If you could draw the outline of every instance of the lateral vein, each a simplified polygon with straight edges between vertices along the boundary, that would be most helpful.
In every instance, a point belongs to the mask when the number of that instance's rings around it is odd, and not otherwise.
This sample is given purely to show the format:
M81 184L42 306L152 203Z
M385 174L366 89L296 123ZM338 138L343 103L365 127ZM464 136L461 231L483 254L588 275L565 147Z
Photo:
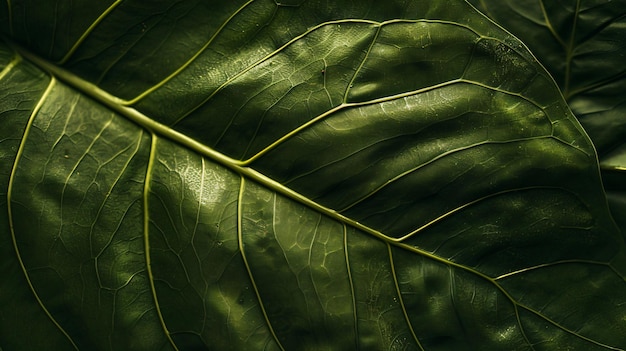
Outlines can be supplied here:
M20 250L17 241L12 204L12 197L18 165L23 155L26 142L32 128L33 122L56 83L56 79L52 77L46 89L32 112L27 124L10 174L7 192L7 207L9 226L13 247L15 251L18 262L27 282L27 283L35 298L45 314L67 339L71 344L75 350L80 350L68 333L56 320L39 296L29 276L28 271L20 253Z

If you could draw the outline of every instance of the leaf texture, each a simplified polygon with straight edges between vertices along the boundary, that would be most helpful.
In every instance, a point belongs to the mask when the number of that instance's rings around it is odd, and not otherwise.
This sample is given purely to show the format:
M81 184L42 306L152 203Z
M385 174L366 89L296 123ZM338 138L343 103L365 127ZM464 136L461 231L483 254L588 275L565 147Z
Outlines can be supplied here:
M54 2L38 8L25 1L9 1L3 10L5 43L0 47L0 136L3 275L10 278L0 284L0 348L13 351L50 342L51 349L154 350L462 350L620 350L626 347L626 295L624 242L608 211L593 146L569 109L550 76L521 43L462 1L327 2L293 1L206 2L118 1L91 6L84 2ZM28 324L42 331L33 338Z
M626 19L625 1L611 1L581 0L557 2L534 1L499 1L481 0L473 1L483 10L526 43L555 78L574 112L590 134L602 155L621 145L624 138L624 102L623 92L626 82L626 71L623 64L626 47L623 32Z
M612 1L581 0L552 2L540 1L498 1L482 0L472 2L493 19L524 41L555 78L562 90L567 102L592 139L599 155L604 182L613 214L622 231L626 233L626 227L623 223L625 198L621 184L625 181L626 159L626 118L626 103L623 92L626 87L626 71L623 61L626 54L625 28L626 22L626 2L622 0Z

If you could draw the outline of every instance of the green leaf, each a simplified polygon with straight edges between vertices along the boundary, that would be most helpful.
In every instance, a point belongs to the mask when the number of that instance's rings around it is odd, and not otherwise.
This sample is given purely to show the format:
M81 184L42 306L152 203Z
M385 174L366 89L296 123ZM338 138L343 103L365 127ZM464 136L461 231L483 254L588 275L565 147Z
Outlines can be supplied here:
M0 10L5 40L0 47L0 220L3 280L0 284L0 347L4 350L42 349L129 350L462 350L623 350L626 344L626 260L624 241L608 211L593 145L577 122L552 79L522 44L463 1L321 2L285 1L179 2L53 2L40 7L13 0Z
M626 0L608 1L587 0L549 2L541 1L508 1L474 0L472 2L493 19L524 41L555 78L571 108L591 137L599 154L602 172L612 211L617 222L623 222L622 218L626 216L623 205L626 201L620 184L626 181L626 117L626 99L623 93L626 89L626 69L623 63L626 56ZM622 231L626 234L626 226L621 225Z
M0 268L3 278L0 282L0 346L4 350L24 349L29 350L42 349L63 350L70 346L64 336L58 334L58 329L51 325L48 318L42 312L16 257L10 232L7 201L7 187L10 177L11 171L24 129L24 123L29 117L47 86L49 79L44 73L25 63L18 57L3 46L0 52L0 94L1 98L0 127L0 212L0 226L2 233L0 237L0 255L4 258L0 264ZM37 330L37 337L25 337L24 333L33 330Z
M626 87L626 70L623 61L626 56L626 39L624 27L626 23L626 1L580 0L545 2L547 1L507 1L473 0L480 8L527 44L554 77L575 114L590 134L601 155L621 145L626 137L626 121L623 116L626 112L626 101L623 92Z

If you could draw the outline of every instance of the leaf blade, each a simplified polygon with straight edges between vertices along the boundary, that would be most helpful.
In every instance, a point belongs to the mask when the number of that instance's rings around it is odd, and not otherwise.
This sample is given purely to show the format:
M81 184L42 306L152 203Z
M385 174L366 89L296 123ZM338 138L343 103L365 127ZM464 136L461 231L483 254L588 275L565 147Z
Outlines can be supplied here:
M27 57L97 101L75 98L87 105L68 104L59 110L91 111L93 118L82 124L78 113L40 115L40 125L62 125L42 134L41 151L32 146L32 159L49 159L60 141L75 140L78 158L68 167L53 166L42 178L53 184L51 200L33 201L20 193L24 219L48 207L61 206L60 227L36 221L19 223L20 236L39 225L48 243L31 240L34 250L51 252L50 239L68 237L69 247L87 247L98 241L97 257L116 248L137 258L102 271L95 266L97 282L84 290L93 302L108 272L120 291L135 287L137 303L129 296L110 306L131 321L146 321L146 328L110 328L110 335L83 335L73 321L60 321L82 345L123 345L126 349L255 347L272 349L367 348L449 349L471 345L501 349L535 349L543 345L619 347L622 326L596 317L610 312L618 322L623 290L623 240L609 218L592 146L547 75L521 44L460 2L394 3L355 20L347 15L365 8L324 8L320 14L299 22L310 1L301 4L253 3L273 13L264 23L278 29L290 12L298 26L272 43L233 64L227 77L205 82L190 99L159 95L171 88L185 93L184 79L211 60L200 54L173 77L130 108L125 92L152 85L178 65L170 65L127 86L108 85L109 93L93 83L93 76L107 76L110 65L96 66L88 72L68 61L67 71L32 55ZM89 194L89 185L121 155L128 155L117 167L129 174L125 183L115 176L101 180L104 189L128 186L127 203L140 204L116 216L123 225L83 238L78 223L99 221L106 203ZM58 296L73 311L90 308L68 300L84 282L77 278L94 254L76 248L68 257L40 261L64 274L62 291L46 297L49 304ZM573 295L557 287L548 295L523 289L525 279L544 286L562 265L583 276L591 270L606 278L580 283L590 297ZM294 84L276 88L251 74L277 47L290 55L274 73L294 76ZM179 119L182 114L158 110L166 104L195 111L183 119L199 122L197 130L168 128L163 118ZM220 122L216 97L228 89L234 93L241 82L245 94ZM23 190L35 189L36 197L46 192L29 185L29 171L45 168L49 162L35 162L19 172ZM283 114L273 107L289 107L287 96L305 101L313 109L302 118L294 108ZM116 151L98 149L110 124L124 132L107 143ZM79 94L66 88L65 92L48 101L49 109ZM590 307L597 287L610 299L596 311ZM149 346L128 336L140 332L156 335ZM81 162L99 160L76 182ZM220 125L213 142L206 138L207 125ZM332 76L341 65L330 65L330 57L344 60L343 74ZM233 29L247 17L236 15L223 29ZM583 329L583 313L595 317L592 329ZM571 302L581 300L585 307L568 316ZM78 54L94 43L91 34L74 53ZM340 50L352 38L360 38L352 49ZM192 317L189 321L177 316L180 306ZM248 108L248 118L239 123L235 116ZM435 49L453 42L454 53ZM393 62L395 48L409 50ZM399 81L407 69L415 80ZM37 268L37 258L30 254L29 267ZM142 60L120 63L126 70ZM78 123L59 123L65 114ZM415 30L416 38L406 38L407 28ZM107 20L115 20L119 11L108 12ZM277 129L263 125L274 117ZM452 35L433 36L442 28ZM410 61L421 49L430 52ZM536 326L549 326L549 331L539 332ZM421 48L430 33L431 45ZM97 325L111 316L88 322ZM86 219L77 215L88 207ZM310 91L320 98L305 99ZM386 67L391 62L404 69Z

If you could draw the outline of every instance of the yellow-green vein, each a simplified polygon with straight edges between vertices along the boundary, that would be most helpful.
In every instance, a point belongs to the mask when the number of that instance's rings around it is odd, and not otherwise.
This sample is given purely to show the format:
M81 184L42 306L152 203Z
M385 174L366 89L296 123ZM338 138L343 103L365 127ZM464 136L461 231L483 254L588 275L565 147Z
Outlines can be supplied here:
M489 145L495 145L529 141L532 140L548 138L550 136L537 136L533 137L516 139L501 141L485 141L472 144L449 150L434 157L427 161L409 169L401 173L386 181L345 207L337 212L344 212L371 197L393 183L439 160L456 153L466 151L478 147Z
M451 216L456 213L485 200L506 194L520 191L524 191L538 189L558 189L568 191L568 190L554 186L530 186L526 187L509 189L489 194L456 207L448 212L442 214L428 222L419 227L411 232L397 239L390 240L396 242L402 242L419 233L424 231L425 229L446 218Z
M107 247L113 242L114 235L110 235L107 241L101 248L97 254L94 254L93 239L93 234L98 220L102 214L105 205L112 191L117 185L121 178L122 173L127 169L132 159L131 155L126 161L116 177L114 182L111 183L105 194L104 198L97 211L91 224L89 232L89 241L90 253L93 260L94 269L98 281L99 287L103 287L99 273L99 258ZM134 155L139 151L144 131L140 130L135 147L132 153ZM132 145L128 145L125 149L115 154L113 158L119 157L125 152L131 149ZM117 226L113 232L113 234L117 232L121 223L121 219L117 224Z
M60 203L62 207L65 201L65 196L67 188L70 183L70 179L76 172L80 164L87 156L107 128L112 124L113 120L113 116L103 125L103 126L96 136L93 137L91 142L80 157L77 159L72 168L68 173L64 182L61 192ZM64 226L63 221L63 211L60 211L60 223L59 234L60 236ZM67 119L68 121L71 117L71 113L69 113ZM63 132L65 132L65 128Z
M452 80L431 86L413 91L398 94L361 102L345 103L339 105L325 112L301 125L278 139L246 160L240 161L242 165L246 166L252 163L298 133L323 120L336 113L345 109L377 104L415 95L458 83L464 82L461 80Z
M543 108L539 104L528 98L520 94L497 88L492 87L485 84L468 80L463 78L459 78L415 90L392 95L361 102L345 103L339 105L329 110L310 120L282 136L263 149L247 159L242 161L235 161L240 164L246 166L252 163L298 133L342 110L350 108L372 105L408 97L424 93L448 86L459 84L465 84L474 85L484 89L495 91L504 94L519 98L528 102L541 110L544 115L548 117ZM555 137L557 140L561 140Z
M194 151L199 153L241 175L251 179L277 192L301 203L334 219L375 236L384 240L395 240L380 232L346 217L331 209L321 205L278 182L249 167L246 167L245 162L233 159L199 142L188 136L154 120L130 107L120 104L121 100L96 86L30 53L24 51L24 56L43 69L51 73L71 86L84 93L151 132L172 140Z
M310 28L303 33L295 37L272 52L261 58L228 79L218 87L197 105L181 116L171 124L175 125L199 108L203 105L230 83L248 72L261 63L275 56L295 42L303 38L321 27L332 24L357 23L364 23L368 24L379 25L379 23L373 21L352 19L353 20L341 20L325 22Z
M540 0L539 3L541 8L542 14L544 18L546 26L555 39L561 44L564 49L568 48L565 42L559 35L552 24L544 4L544 0Z
M46 315L67 339L77 351L78 347L71 337L52 315L39 296L29 276L28 271L20 253L19 246L18 246L12 207L12 196L18 165L24 152L25 146L32 128L33 122L36 116L42 107L46 99L50 94L57 81L52 77L46 89L32 112L27 124L21 140L9 179L7 191L7 205L9 228L13 245L18 261L29 287L38 303Z
M494 278L493 277L494 281L501 280L517 275L529 272L538 269L560 265L565 264L583 264L603 266L612 270L608 262L603 262L590 260L576 259L570 259L568 260L561 260L537 265L521 269L504 274Z
M403 249L431 259L437 262L442 263L452 268L456 268L469 273L483 279L491 284L509 300L513 306L519 326L524 337L528 340L523 329L519 312L520 308L525 310L561 330L573 336L590 343L599 346L615 351L625 351L624 349L608 345L591 339L565 327L534 309L518 302L506 289L499 284L497 280L477 270L438 256L419 248L408 244L397 242L390 242L390 244Z
M75 52L85 40L100 23L107 17L109 13L110 13L124 0L117 0L112 4L86 29L69 50L62 59L57 62L62 65L62 64L66 63Z
M121 100L91 83L87 82L67 71L23 50L16 48L28 59L70 85L83 92L117 112L152 132L174 141L209 158L239 174L257 182L271 189L345 224L381 239L393 242L400 242L424 229L427 225L420 228L400 238L389 237L381 232L343 215L337 211L322 205L308 198L248 166L257 157L261 157L256 155L245 161L235 160L199 142L188 136L154 120L132 108L121 104ZM474 82L460 79L425 88L423 89L431 90L437 87L462 82L476 85L514 95L520 95ZM359 104L370 104L385 101L390 98L382 98ZM412 95L416 92L409 92L398 95L398 97ZM431 221L429 225L450 214L449 213ZM328 112L324 116L337 111L339 107ZM280 139L282 143L285 137Z
M150 209L149 205L150 193L150 185L152 181L152 176L157 148L158 137L153 133L152 134L150 153L144 184L143 195L143 209L144 247L146 264L146 268L152 296L157 314L163 330L167 339L173 348L178 351L178 349L172 338L164 320L157 296L151 264L150 231Z
M250 4L255 0L251 0L243 5L228 18L226 20L217 30L209 40L194 54L184 63L172 73L155 85L138 95L134 98L130 100L126 100L124 104L131 105L135 104L139 101L154 91L158 89L168 82L189 66L199 56L205 51L214 40L222 31L227 24L237 15Z
M567 100L570 95L570 87L571 77L572 63L574 52L574 43L576 35L576 31L578 22L578 18L580 9L580 0L577 0L573 17L571 30L570 31L570 37L566 47L565 68L565 73L563 89L563 95Z
M4 67L2 71L0 71L0 80L4 78L16 65L20 63L22 59L20 55L16 54L10 62Z
M353 317L355 337L355 349L357 350L359 349L358 338L359 332L358 323L357 308L355 292L354 284L350 264L348 245L347 227L345 223L342 223L343 233L343 240L345 260L346 262L347 275L350 287L352 304Z
M398 300L406 322L412 336L420 349L420 350L425 351L425 350L416 334L409 317L400 288L398 281L397 274L395 270L395 263L393 258L393 254L391 244L386 243L390 262L391 273L394 283Z
M348 97L349 92L351 87L353 86L354 82L358 75L368 58L379 36L383 25L379 24L377 27L371 42L365 54L358 67L356 68L352 77L346 88L342 102L343 104L347 103Z
M276 343L280 350L285 351L285 350L275 332L266 310L257 285L253 276L250 265L248 262L243 242L243 230L242 226L243 216L243 195L245 191L245 179L242 175L241 180L238 198L237 213L237 231L238 245L242 258L245 267L249 277L262 313L269 330Z

